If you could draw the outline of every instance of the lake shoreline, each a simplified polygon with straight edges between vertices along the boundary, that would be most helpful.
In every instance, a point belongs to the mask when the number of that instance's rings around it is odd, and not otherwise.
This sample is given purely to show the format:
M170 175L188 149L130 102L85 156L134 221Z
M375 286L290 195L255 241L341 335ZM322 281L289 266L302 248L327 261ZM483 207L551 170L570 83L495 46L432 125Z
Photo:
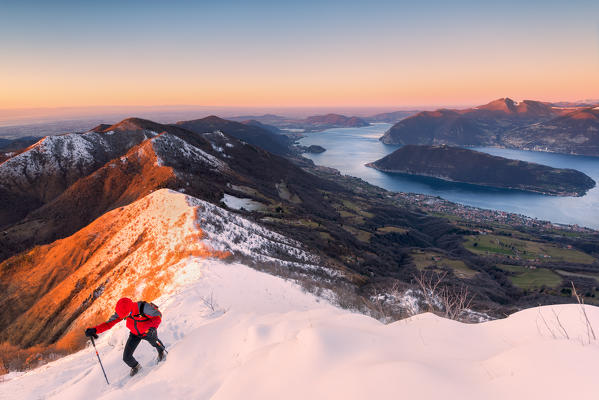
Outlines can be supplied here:
M321 154L304 154L317 165L338 169L342 174L360 178L372 184L393 192L432 196L465 206L516 214L564 225L586 226L595 229L599 229L599 189L597 185L581 197L568 197L548 196L537 193L471 185L465 183L445 181L435 178L394 174L390 174L366 167L365 164L375 161L402 147L380 143L379 138L391 124L377 123L365 128L337 128L314 134L309 134L299 140L299 144L307 146L314 144L324 147L327 151ZM492 147L471 146L467 148L498 156L547 165L557 168L566 168L579 170L599 183L599 157L530 151Z

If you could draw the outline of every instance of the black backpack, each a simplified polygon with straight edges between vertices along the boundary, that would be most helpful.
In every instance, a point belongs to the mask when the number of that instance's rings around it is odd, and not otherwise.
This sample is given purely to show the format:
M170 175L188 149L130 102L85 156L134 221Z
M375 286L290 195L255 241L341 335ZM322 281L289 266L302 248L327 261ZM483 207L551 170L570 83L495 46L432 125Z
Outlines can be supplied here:
M143 301L139 302L141 303L139 307L139 315L145 318L145 320L149 320L150 318L146 313L145 311L149 311L148 308L149 306L151 310L153 310L152 314L153 314L157 313L158 315L157 316L162 317L162 313L159 310L158 306L153 303L154 302L148 302L150 303ZM152 315L152 317L153 317L157 315Z

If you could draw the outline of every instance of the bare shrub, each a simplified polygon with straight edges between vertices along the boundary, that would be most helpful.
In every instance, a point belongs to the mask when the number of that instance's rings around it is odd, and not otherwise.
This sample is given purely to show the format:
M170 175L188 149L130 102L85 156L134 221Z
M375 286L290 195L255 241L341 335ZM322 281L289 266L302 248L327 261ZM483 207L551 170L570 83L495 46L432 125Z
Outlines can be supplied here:
M588 343L591 344L591 339L596 342L597 338L595 332L593 328L587 315L583 297L579 295L572 281L571 282L572 288L572 292L580 306L581 313L584 319L585 323Z
M200 298L206 307L207 307L213 312L219 311L226 312L227 310L228 309L221 308L218 303L214 295L213 291L212 290L208 296L200 296Z
M438 292L438 288L445 278L448 272L439 273L432 271L421 271L419 275L415 276L414 279L422 292L426 304L428 308L427 312L434 312L437 305Z
M464 311L470 308L473 299L469 292L468 288L465 286L461 286L459 290L452 289L446 286L441 289L439 293L439 297L443 307L445 317L454 320L458 320Z
M458 289L446 283L447 271L439 272L431 270L423 270L414 278L423 296L429 312L440 314L449 319L458 320L462 319L462 315L470 308L474 298L466 286L462 284Z

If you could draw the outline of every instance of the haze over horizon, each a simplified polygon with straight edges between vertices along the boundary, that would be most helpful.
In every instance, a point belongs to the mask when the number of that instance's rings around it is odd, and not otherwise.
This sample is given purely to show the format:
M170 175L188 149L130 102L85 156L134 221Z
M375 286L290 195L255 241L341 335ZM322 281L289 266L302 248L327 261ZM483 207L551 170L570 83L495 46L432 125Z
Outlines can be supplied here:
M32 1L4 5L0 18L0 40L5 61L0 66L0 109L73 107L206 105L212 107L267 108L336 107L389 108L478 105L500 97L556 101L596 98L599 91L599 2L580 0L568 3L532 1L525 4L514 1L481 4L471 1L410 3L377 0L364 5L357 1L257 2L180 2L175 5L152 1L85 3L65 0L51 3Z

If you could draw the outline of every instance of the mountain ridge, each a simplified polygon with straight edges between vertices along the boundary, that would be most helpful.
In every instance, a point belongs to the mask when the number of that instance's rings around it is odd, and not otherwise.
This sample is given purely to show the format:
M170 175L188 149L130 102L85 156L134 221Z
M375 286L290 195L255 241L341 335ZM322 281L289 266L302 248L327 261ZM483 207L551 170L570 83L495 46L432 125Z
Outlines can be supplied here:
M529 100L525 100L518 103L509 98L502 98L477 107L458 110L444 109L422 112L404 119L392 126L380 139L384 144L393 144L438 145L442 144L462 146L495 146L538 151L550 151L563 153L599 156L599 121L595 118L596 108L580 107L575 109L558 107L551 103Z

